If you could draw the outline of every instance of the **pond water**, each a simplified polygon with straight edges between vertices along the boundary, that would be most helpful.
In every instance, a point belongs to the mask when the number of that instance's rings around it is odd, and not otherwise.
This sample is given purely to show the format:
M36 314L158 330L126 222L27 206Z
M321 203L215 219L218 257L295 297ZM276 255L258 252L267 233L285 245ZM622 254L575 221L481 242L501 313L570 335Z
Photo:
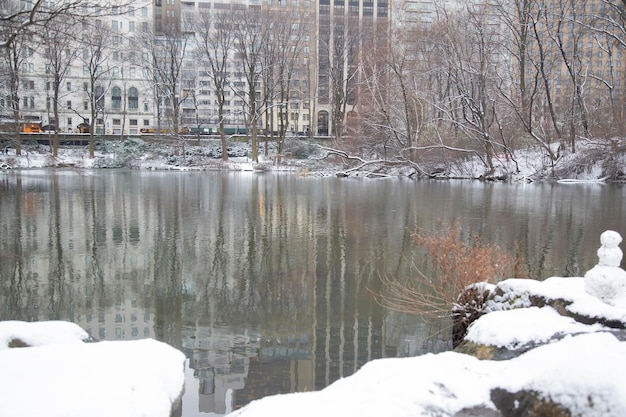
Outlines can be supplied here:
M600 232L610 228L626 235L624 224L626 197L623 186L594 184L508 184L461 181L366 180L300 177L292 174L155 172L119 170L75 171L69 170L0 171L0 320L68 320L78 324L99 340L128 340L153 337L182 350L188 358L187 384L182 413L184 417L223 414L269 394L321 389L373 359L414 355L449 348L449 323L437 323L383 309L373 301L371 293L381 289L380 276L405 277L413 272L409 266L418 254L409 235L416 227L436 233L441 224L459 222L465 235L476 234L510 252L518 248L530 277L581 276L595 264Z

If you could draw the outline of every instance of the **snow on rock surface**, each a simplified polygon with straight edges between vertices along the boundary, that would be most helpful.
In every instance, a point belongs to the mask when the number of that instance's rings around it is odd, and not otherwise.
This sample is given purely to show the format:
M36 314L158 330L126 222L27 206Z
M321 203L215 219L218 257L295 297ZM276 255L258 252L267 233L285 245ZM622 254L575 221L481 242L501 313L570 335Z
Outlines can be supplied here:
M184 354L166 344L150 339L130 341L83 343L86 333L72 323L58 322L29 323L10 321L0 323L0 416L23 417L41 416L56 417L168 417L182 392L184 383ZM17 338L24 342L30 342L34 346L8 349L8 343Z
M5 321L0 323L0 350L8 349L10 344L24 344L28 346L39 346L55 344L68 344L73 343L80 344L89 339L88 333L79 326L72 323L60 321L51 321L35 322L31 323L18 321Z
M464 340L473 344L508 349L515 354L497 360L480 360L476 357L456 351L401 359L379 359L367 364L355 374L339 381L318 392L291 394L262 398L233 413L228 417L336 416L357 415L361 417L402 417L425 416L452 417L526 417L531 416L624 417L626 412L626 342L626 309L607 304L585 291L585 278L552 277L543 281L527 279L508 279L497 284L482 316L470 325Z

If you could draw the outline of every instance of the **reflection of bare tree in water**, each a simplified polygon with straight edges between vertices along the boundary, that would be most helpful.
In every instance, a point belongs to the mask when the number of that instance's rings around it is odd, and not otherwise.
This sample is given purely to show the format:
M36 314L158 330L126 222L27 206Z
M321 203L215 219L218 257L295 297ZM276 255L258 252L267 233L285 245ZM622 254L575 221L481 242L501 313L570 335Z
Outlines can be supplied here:
M96 198L95 181L93 176L88 178L89 186L89 191L86 197L88 201L84 204L85 210L85 230L91 231L87 239L86 245L88 257L88 264L85 273L86 288L85 301L87 307L91 309L95 301L100 311L105 311L112 303L112 297L107 290L107 286L105 280L105 274L102 267L101 258L106 255L106 251L100 252L98 249L100 244L103 244L106 240L106 224L100 224L106 219L104 207L103 213L99 213L98 201Z
M61 207L58 179L56 175L51 175L52 185L50 204L51 204L49 225L50 229L48 235L49 264L48 293L49 298L48 307L48 319L53 320L57 320L67 316L66 311L60 311L69 305L66 300L65 275L65 263L63 258L62 233L67 231L62 230Z
M3 284L8 281L9 287L7 290L3 289L0 299L7 299L7 301L1 303L3 311L0 315L0 319L4 318L23 319L29 315L22 308L25 304L27 307L30 303L23 304L24 294L24 280L22 241L22 215L23 211L22 198L22 182L20 177L16 184L15 211L17 214L14 218L14 222L10 224L11 230L4 231L8 239L12 239L12 244L7 247L0 248L0 277L5 277L0 283ZM8 294L4 292L8 290Z
M179 202L185 202L185 195L179 195L178 187L168 197L174 204L170 205L159 204L157 211L157 232L155 236L154 249L157 256L153 256L154 266L154 296L155 326L154 330L156 338L178 348L182 348L182 279L183 269L181 264L184 254L179 248L180 242L180 228L181 216Z

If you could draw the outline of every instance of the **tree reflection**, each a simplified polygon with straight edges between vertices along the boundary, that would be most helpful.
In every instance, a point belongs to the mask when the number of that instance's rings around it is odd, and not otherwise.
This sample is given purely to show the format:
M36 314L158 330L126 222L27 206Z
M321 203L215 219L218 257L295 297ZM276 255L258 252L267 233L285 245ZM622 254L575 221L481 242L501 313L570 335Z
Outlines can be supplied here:
M432 231L442 222L459 221L467 232L508 250L518 243L532 276L582 272L594 264L599 230L618 228L624 217L622 192L592 191L573 192L554 186L526 188L488 184L443 182L359 181L248 174L97 171L86 173L48 171L2 177L0 207L0 319L41 320L51 318L75 321L98 339L128 339L155 337L183 350L200 381L200 400L214 412L226 409L226 390L234 390L231 408L267 394L322 388L336 379L350 375L369 360L385 356L408 355L444 348L446 336L432 335L446 328L447 323L424 323L418 318L386 312L373 301L368 290L381 290L380 276L405 277L419 254L412 247L409 233L417 228Z

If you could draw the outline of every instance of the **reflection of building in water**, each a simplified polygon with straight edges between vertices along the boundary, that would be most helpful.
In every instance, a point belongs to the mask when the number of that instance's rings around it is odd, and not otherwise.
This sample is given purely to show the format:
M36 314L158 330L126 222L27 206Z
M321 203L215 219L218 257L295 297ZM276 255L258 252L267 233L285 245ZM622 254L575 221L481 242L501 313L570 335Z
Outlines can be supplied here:
M292 335L286 335L280 338L276 337L270 339L266 337L262 340L259 355L250 365L246 386L242 389L236 392L234 404L234 408L239 408L256 399L271 395L293 392L311 391L314 387L314 370L310 339L309 335L301 332L298 336Z
M213 326L198 326L194 328L186 326L183 330L183 351L190 360L189 365L194 371L194 376L199 380L198 407L199 412L223 414L232 408L232 397L230 393L244 389L246 377L249 373L250 363L256 360L259 350L259 336L250 332L237 333L227 327Z
M81 320L76 320L76 323L83 328L93 337L99 340L134 340L148 338L154 338L154 327L153 318L150 312L138 307L136 299L130 299L116 304L104 311L97 309L86 312Z

